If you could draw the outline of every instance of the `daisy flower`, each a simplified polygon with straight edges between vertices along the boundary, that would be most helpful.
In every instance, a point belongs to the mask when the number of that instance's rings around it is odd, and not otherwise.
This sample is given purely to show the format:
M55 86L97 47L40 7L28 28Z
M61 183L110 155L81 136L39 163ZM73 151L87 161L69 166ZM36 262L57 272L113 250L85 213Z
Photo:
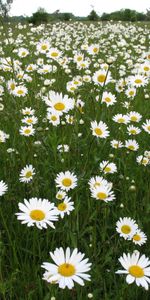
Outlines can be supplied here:
M144 87L147 83L147 79L142 75L134 75L136 76L131 76L130 81L131 85L137 88L138 87Z
M102 70L98 70L100 71L96 71L93 76L93 81L98 85L103 86L105 83L105 85L109 83L111 80L111 73L108 71Z
M30 182L33 178L33 177L35 174L35 170L32 165L27 165L21 170L20 175L20 182L24 182L26 183Z
M138 155L140 156L137 156L136 160L139 165L143 165L146 166L150 163L150 159L149 158L142 155Z
M128 134L131 135L136 135L140 133L141 131L139 128L132 125L131 125L127 127Z
M14 95L20 97L25 97L28 92L27 88L24 86L19 86L15 87L15 88L13 92Z
M62 93L55 93L54 91L50 91L52 92L49 92L49 96L48 99L45 100L46 104L54 110L60 115L64 114L62 113L66 113L70 110L74 108L75 102L73 99L68 98L68 96L66 95L63 96Z
M17 218L17 219L21 221L22 224L27 224L28 227L34 226L34 225L38 227L39 229L46 228L49 226L53 228L55 228L53 222L58 220L58 215L57 210L53 203L51 203L46 199L31 198L28 202L25 198L24 201L24 205L23 203L19 203L18 205L21 212L17 213L16 212Z
M110 143L112 147L116 149L124 147L123 143L121 141L117 140L112 140Z
M23 111L21 111L23 115L30 115L28 116L33 115L34 115L35 111L35 110L30 107L28 108L29 107L25 107L25 108L21 110Z
M26 118L22 119L22 122L28 125L33 125L37 123L38 122L38 118L34 116L29 116L31 117L24 117Z
M66 196L66 192L61 190L59 190L56 195L56 199L59 200L63 200Z
M136 233L132 238L133 243L139 245L140 246L146 243L147 239L147 237L144 232L142 232L139 228L136 232Z
M99 45L95 44L91 45L87 48L89 49L87 50L90 55L95 55L99 53Z
M76 282L82 286L84 286L84 280L90 280L90 275L86 273L91 270L91 263L89 263L89 259L84 258L85 254L79 253L77 248L74 249L72 253L71 252L70 248L68 247L65 251L61 248L57 248L54 252L55 253L49 252L51 257L55 263L55 264L50 263L46 262L43 263L42 266L46 271L43 275L43 279L47 281L49 283L56 283L60 286L58 287L63 289L66 287L70 289L74 288L74 282Z
M136 251L131 254L128 253L128 254L123 253L123 257L122 255L119 259L119 261L125 270L119 270L115 273L118 274L126 274L126 282L129 284L133 284L131 283L135 282L137 286L141 286L145 288L147 290L149 289L150 279L150 260L144 255L140 256L140 252Z
M118 123L123 124L121 123L125 124L129 123L129 119L127 115L118 114L113 117L113 121L117 122Z
M72 198L67 197L62 201L64 202L59 203L57 206L58 214L62 217L60 218L64 218L65 213L66 214L69 215L72 210L73 212L74 208L74 203L69 200Z
M109 173L113 174L113 173L117 172L117 168L115 163L111 163L108 161L102 161L100 164L100 170L106 174Z
M129 113L127 114L129 115L127 115L130 121L135 122L140 122L140 121L142 117L143 116L138 113L139 112L132 111Z
M60 59L60 57L62 54L63 53L56 48L50 48L47 54L48 59L49 58L53 58L51 59L57 60L59 57Z
M99 138L107 138L109 135L108 127L107 126L104 122L100 121L98 124L97 121L92 121L91 124L91 128L93 136L95 136Z
M8 188L7 184L2 180L0 182L0 196L2 196L7 192Z
M116 104L116 99L115 95L111 94L113 93L108 92L104 92L102 97L102 101L100 102L105 103L106 103L107 107L114 105L115 102Z
M125 141L125 147L128 149L132 151L137 151L139 147L138 142L137 144L136 140L132 140L128 139L130 140Z
M19 131L21 135L28 136L34 135L35 131L35 129L31 126L21 126L20 130Z
M92 192L94 188L95 189L97 187L105 186L109 184L110 184L111 188L112 186L112 184L107 181L107 180L102 177L98 176L94 176L96 177L93 177L90 179L88 183L90 187L90 189Z
M138 227L138 225L137 225L135 220L134 220L129 217L130 218L126 217L123 217L125 218L121 218L117 221L116 226L116 230L120 235L122 237L125 239L132 239L132 237L136 234Z
M150 119L147 119L145 123L143 123L142 127L144 130L145 131L150 134Z
M91 196L97 200L101 200L105 202L113 201L115 198L114 192L112 190L112 185L108 184L106 185L94 188L93 189L91 192Z
M75 174L70 172L71 171L68 171L64 172L60 172L57 176L55 180L56 184L56 186L62 189L62 190L69 191L70 189L74 189L77 185L77 178Z
M125 95L126 94L128 98L134 98L136 94L136 89L132 87L133 88L129 88L125 91Z

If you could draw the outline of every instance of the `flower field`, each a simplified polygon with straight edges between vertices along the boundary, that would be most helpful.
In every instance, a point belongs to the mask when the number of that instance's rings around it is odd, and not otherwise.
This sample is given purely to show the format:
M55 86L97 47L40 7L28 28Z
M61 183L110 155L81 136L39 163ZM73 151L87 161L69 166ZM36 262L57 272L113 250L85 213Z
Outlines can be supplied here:
M104 22L92 23L58 23L37 26L17 24L4 24L0 28L0 218L1 222L0 237L0 300L84 300L88 299L101 300L149 300L150 269L150 137L150 69L149 24Z

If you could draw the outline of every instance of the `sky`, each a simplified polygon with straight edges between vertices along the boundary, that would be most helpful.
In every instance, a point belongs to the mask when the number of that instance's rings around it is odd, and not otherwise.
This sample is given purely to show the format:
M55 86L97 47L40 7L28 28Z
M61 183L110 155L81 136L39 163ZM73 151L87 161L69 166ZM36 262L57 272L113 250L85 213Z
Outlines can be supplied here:
M12 16L15 15L25 15L30 16L40 7L45 8L45 9L48 13L52 13L59 9L61 13L62 12L72 12L74 15L79 16L86 16L89 14L93 7L100 16L103 12L111 12L117 10L123 9L124 8L128 8L136 10L141 12L145 12L146 8L150 8L150 1L148 0L93 0L14 0L10 13Z

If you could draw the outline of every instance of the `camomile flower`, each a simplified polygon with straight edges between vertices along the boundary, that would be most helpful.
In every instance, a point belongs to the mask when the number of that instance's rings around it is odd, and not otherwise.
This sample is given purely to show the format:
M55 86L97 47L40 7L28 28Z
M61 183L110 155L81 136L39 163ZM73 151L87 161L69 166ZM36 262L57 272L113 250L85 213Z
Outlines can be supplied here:
M96 71L93 76L93 81L98 85L102 86L108 84L111 80L111 75L110 71L100 70L98 71Z
M87 52L91 55L95 55L99 53L99 45L95 44L91 45L88 47L88 48Z
M98 187L98 186L91 191L91 196L97 200L101 200L105 202L113 201L115 198L114 192L112 190L112 185L108 184L106 185L105 185Z
M78 63L83 61L84 59L84 54L80 53L76 53L74 56L73 61L74 59L74 62Z
M20 130L19 131L21 135L28 136L34 135L35 131L35 129L31 126L21 126Z
M15 80L12 79L7 82L7 87L8 89L10 94L12 94L14 91L17 85L17 82L16 84Z
M56 195L56 199L61 201L62 200L67 196L65 195L67 195L65 191L59 190Z
M58 215L57 210L53 203L49 202L50 201L46 199L30 198L28 202L25 198L24 201L24 205L23 203L19 203L18 205L21 212L17 213L16 212L17 218L17 219L21 221L22 224L27 224L28 227L35 226L39 228L39 229L46 228L49 226L53 228L55 228L53 222L58 220Z
M142 155L138 155L140 156L137 156L136 160L139 165L141 165L148 166L146 165L150 164L150 159L147 157Z
M129 218L127 217L123 217L125 218L121 218L117 221L116 226L116 230L120 235L122 237L125 239L132 239L132 238L136 233L138 229L138 225L137 225L135 220L131 219L129 216Z
M112 147L116 149L124 147L123 143L121 141L117 140L112 140L110 143Z
M118 114L116 115L112 118L113 120L114 121L120 124L125 124L129 123L129 119L127 115Z
M0 196L2 196L7 192L8 188L7 184L2 180L0 182Z
M140 122L140 121L142 117L142 115L137 112L133 111L132 111L126 115L128 116L128 117L130 121L135 122Z
M84 286L84 280L90 280L90 275L86 273L91 270L91 263L89 263L89 259L84 258L85 254L79 252L77 248L76 248L71 252L70 248L68 247L65 251L61 248L57 248L54 252L55 253L49 252L51 257L55 263L55 264L50 263L45 261L42 265L42 269L43 267L46 271L43 275L43 279L47 281L49 283L55 283L59 285L60 286L58 287L63 289L67 287L67 288L72 289L74 286L74 282L77 282L79 285Z
M19 177L20 182L24 182L26 183L30 182L33 178L33 177L35 174L35 170L32 165L27 165L21 170L20 175L20 179Z
M29 53L29 51L25 48L20 48L18 52L18 56L22 58L26 57Z
M112 174L116 172L117 172L117 167L115 163L111 163L108 161L102 161L100 164L100 170L106 174L109 174L107 173Z
M143 123L142 127L144 130L146 132L150 134L150 119L147 119L145 123Z
M104 92L102 97L102 101L100 102L105 103L106 103L107 107L114 105L115 102L116 104L116 99L115 95L114 95L110 92Z
M107 181L107 180L102 177L98 176L94 176L96 177L92 177L89 181L88 183L90 187L90 189L92 192L94 188L95 189L97 187L99 187L109 185L112 187L112 184Z
M38 122L38 118L34 116L29 116L31 117L24 117L26 118L22 119L22 122L28 125L33 125L37 123Z
M147 237L144 232L143 232L139 229L138 229L132 238L133 243L139 245L140 246L146 243L147 239Z
M15 88L13 92L14 95L18 97L25 97L28 92L27 88L24 86L19 86L15 87Z
M126 282L129 284L133 284L131 283L135 282L137 286L141 286L145 288L147 291L149 288L150 278L150 260L144 255L140 256L140 252L138 251L136 251L131 254L128 253L128 254L123 253L123 257L122 255L119 259L119 261L125 270L119 270L115 273L118 274L126 274Z
M73 212L74 208L74 203L70 201L72 199L68 197L64 197L66 198L62 201L64 202L59 203L57 206L58 213L62 219L63 217L64 219L64 215L66 214L69 215L72 210Z
M125 94L126 94L128 98L134 98L136 94L136 89L132 87L128 88L125 92Z
M139 128L132 125L131 125L127 127L128 134L131 135L136 135L140 133L141 131Z
M77 68L80 69L87 69L89 67L90 63L88 60L84 60L82 61L77 63Z
M28 108L29 107L24 107L26 108L22 109L22 111L21 111L23 115L34 115L35 111L35 110L30 107Z
M129 139L130 140L126 140L125 143L125 147L130 150L133 151L137 151L139 148L139 144L135 141L137 140L133 140Z
M53 58L51 59L57 60L59 57L60 59L60 57L62 54L63 53L56 48L50 48L47 54L48 59L49 58Z
M47 118L49 122L50 123L54 126L58 126L60 123L60 115L56 110L52 109L48 109Z
M100 121L98 124L97 121L92 121L91 124L92 135L97 137L98 138L107 138L109 135L108 127L107 126L103 121Z
M44 41L42 41L38 43L36 47L38 52L45 54L48 50L49 50L50 46L49 42L46 40Z
M7 141L5 140L9 138L9 134L8 136L4 131L0 130L0 143L4 143Z
M57 176L55 180L56 184L56 186L62 189L62 190L69 191L70 189L74 189L77 185L77 178L75 174L70 172L71 171L68 171L64 172L60 172Z
M138 75L132 76L131 75L130 81L131 85L137 88L138 87L144 87L147 83L147 79L142 75L136 74Z
M49 94L49 99L46 99L45 101L48 106L54 110L60 115L64 114L62 113L66 113L70 110L74 108L75 103L74 99L70 99L67 94L63 96L62 93L55 93L54 91L50 91Z

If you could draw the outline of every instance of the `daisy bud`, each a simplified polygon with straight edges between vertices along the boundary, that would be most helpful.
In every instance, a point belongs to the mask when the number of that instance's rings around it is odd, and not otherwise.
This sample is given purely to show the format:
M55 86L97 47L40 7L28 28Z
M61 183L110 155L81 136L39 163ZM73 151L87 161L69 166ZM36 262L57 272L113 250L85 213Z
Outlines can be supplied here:
M136 191L136 186L132 185L129 187L129 191Z

